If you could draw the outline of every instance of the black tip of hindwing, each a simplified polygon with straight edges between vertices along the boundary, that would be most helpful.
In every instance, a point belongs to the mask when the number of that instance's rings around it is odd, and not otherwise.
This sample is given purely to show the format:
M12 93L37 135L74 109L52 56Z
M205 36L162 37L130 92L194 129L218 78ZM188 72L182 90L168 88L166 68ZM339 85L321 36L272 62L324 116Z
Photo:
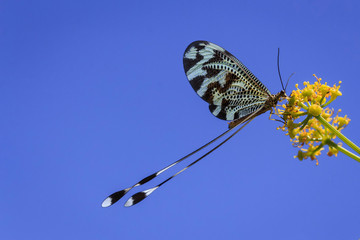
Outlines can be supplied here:
M146 191L139 192L133 195L129 198L125 204L125 207L129 207L134 205L140 202L150 195L152 192L156 190L159 186L157 186L155 187L150 189L144 190Z
M102 204L102 207L108 207L112 205L122 198L129 190L130 189L125 189L120 191L119 191L112 194L105 199Z
M146 198L147 197L145 193L143 192L139 192L130 197L126 203L125 202L125 207L129 207L134 205L140 202Z

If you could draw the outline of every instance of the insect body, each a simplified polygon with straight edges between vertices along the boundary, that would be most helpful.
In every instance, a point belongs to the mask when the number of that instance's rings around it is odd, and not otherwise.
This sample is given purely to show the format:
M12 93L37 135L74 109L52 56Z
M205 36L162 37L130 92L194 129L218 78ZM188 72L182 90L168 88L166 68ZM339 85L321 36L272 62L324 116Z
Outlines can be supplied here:
M160 174L211 144L231 131L238 125L244 124L222 142L183 169L156 186L152 188L134 194L124 205L128 207L140 202L161 186L208 155L231 138L257 116L267 111L272 110L281 99L286 97L285 89L274 95L237 59L230 53L224 49L212 43L205 41L195 41L189 45L185 51L183 58L184 69L187 77L191 85L198 95L204 100L209 103L209 108L212 114L221 119L230 121L228 130L206 144L187 155L164 168L152 174L130 187L112 194L103 201L102 206L107 207L112 205L125 195L129 191L133 188L144 184L156 177Z

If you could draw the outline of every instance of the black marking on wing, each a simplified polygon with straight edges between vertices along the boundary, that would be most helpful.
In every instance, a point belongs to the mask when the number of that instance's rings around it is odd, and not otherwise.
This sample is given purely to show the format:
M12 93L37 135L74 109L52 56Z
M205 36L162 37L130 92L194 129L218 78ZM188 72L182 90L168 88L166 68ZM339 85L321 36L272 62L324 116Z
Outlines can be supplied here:
M210 111L218 118L226 120L233 120L235 118L250 114L252 109L254 111L263 105L271 95L269 91L243 64L230 53L224 49L212 43L205 41L197 41L190 44L185 51L183 60L184 64L184 69L190 83L193 88L201 98L210 104ZM234 112L235 109L240 112Z

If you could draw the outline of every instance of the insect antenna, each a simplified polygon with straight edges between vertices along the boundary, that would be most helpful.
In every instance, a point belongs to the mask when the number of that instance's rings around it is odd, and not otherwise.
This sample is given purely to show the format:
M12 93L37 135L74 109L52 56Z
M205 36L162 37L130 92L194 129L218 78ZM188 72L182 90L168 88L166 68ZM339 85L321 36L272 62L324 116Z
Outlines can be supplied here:
M122 190L116 192L108 196L102 203L102 207L108 207L112 205L122 198L123 196L133 188L144 184L148 182L156 177L165 171L179 163L211 144L231 131L233 129L228 129L228 130L224 132L199 148L190 153L176 161L162 169L144 178L132 186Z
M286 89L288 85L290 78L296 73L294 72L292 73L287 80L285 87L284 87L280 71L279 60L280 52L280 48L278 48L277 62L278 72L282 87L286 94Z
M245 119L242 123L244 123L243 125L223 141L219 144L203 155L196 160L191 163L187 166L176 173L162 182L156 186L152 188L136 193L129 198L125 204L125 207L129 207L134 205L142 201L157 189L167 182L169 181L178 175L192 166L211 153L229 140L249 123L253 120L256 115L256 114L260 109L259 110L254 112Z
M277 63L278 72L282 87L282 88L286 93L286 87L284 87L280 71L279 60L280 56L279 58L280 54L280 48L278 48Z
M295 73L294 71L289 77L285 86L285 92L286 90L286 89L288 85L290 79Z

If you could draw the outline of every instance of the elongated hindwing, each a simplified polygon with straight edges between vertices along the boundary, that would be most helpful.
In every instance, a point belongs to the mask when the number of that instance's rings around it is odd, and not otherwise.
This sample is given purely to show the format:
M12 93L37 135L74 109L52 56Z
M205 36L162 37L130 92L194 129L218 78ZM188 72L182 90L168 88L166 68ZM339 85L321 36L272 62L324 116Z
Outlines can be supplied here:
M210 104L209 108L213 115L224 120L232 120L241 118L250 114L263 107L265 103L271 95L268 89L237 59L230 53L224 49L214 44L207 41L195 41L189 45L185 51L183 59L184 69L188 79L192 87L201 98Z

